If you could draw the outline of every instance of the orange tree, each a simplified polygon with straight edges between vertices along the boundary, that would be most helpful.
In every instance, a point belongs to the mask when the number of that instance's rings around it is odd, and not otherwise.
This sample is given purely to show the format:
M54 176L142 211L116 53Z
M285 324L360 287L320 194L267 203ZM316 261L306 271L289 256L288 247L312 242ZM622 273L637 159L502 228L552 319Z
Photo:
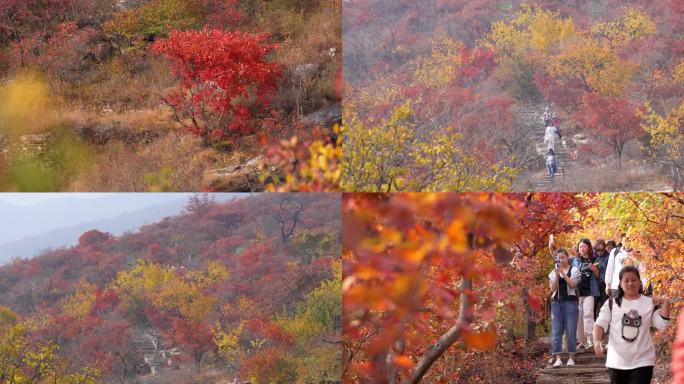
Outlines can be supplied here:
M346 195L343 205L343 215L345 275L343 286L344 331L346 347L345 380L369 380L380 383L394 383L401 379L414 384L428 377L440 381L469 380L460 370L451 370L437 360L453 345L463 358L473 351L497 348L497 336L507 332L507 324L524 308L531 337L539 315L541 296L545 294L545 271L552 266L544 245L549 234L569 231L579 224L577 219L586 210L585 201L568 194L368 194ZM467 361L457 359L455 364L468 365ZM441 369L431 369L436 363Z

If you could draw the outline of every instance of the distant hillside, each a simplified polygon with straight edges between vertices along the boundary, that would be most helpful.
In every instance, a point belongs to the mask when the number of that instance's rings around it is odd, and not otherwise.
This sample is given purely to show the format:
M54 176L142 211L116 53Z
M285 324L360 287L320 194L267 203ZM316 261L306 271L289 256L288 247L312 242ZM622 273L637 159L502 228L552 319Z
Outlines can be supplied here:
M187 202L185 198L175 201L126 213L110 219L88 222L65 228L50 231L39 235L31 236L18 240L0 244L0 264L8 263L14 257L29 258L42 251L76 244L80 235L90 229L94 229L118 235L126 231L133 231L143 224L151 223L165 217L180 213Z
M188 195L180 196L175 200L153 205L144 199L131 199L131 203L123 212L119 203L125 195L121 195L91 200L85 199L54 199L32 206L21 206L0 202L0 208L3 218L12 221L0 224L4 233L0 237L0 265L7 263L14 257L31 257L42 251L76 244L80 235L90 229L96 229L116 235L135 230L142 225L155 222L165 217L181 213L188 200ZM216 201L223 201L244 195L234 194L214 194ZM17 234L26 233L30 230L37 234L10 241L3 242L3 238L10 238ZM74 207L78 207L78 213L74 213Z
M0 269L0 351L17 351L16 377L32 374L30 361L21 356L35 356L51 368L41 373L41 382L70 377L65 383L225 383L236 377L256 383L322 383L340 377L341 294L341 203L339 194L296 194L275 193L255 195L222 203L213 202L200 195L191 198L184 212L141 227L137 231L115 236L102 230L89 230L81 234L76 245L46 252L27 260L16 259ZM158 213L174 206L170 203L156 207ZM53 352L37 354L46 348Z

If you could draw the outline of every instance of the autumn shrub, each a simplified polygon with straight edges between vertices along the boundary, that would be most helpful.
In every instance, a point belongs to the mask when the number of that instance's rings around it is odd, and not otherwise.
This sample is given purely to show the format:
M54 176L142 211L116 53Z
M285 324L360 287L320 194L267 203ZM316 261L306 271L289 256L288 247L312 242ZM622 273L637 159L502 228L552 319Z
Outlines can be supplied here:
M167 37L172 30L184 30L200 28L208 24L228 28L234 27L242 22L243 16L236 10L236 0L223 1L219 0L152 0L132 9L118 12L115 17L104 25L104 31L124 44L132 45L137 41L146 40L151 41L158 37Z
M257 384L266 384L275 382L280 383L292 383L297 381L287 354L283 349L275 347L270 347L258 351L260 352L244 359L241 369L242 375L249 378L252 383Z
M272 179L266 188L271 191L307 191L311 192L318 191L336 191L340 190L342 151L342 141L339 135L339 128L336 126L329 130L315 129L309 138L301 140L296 136L281 141L277 144L273 144L265 148L265 159L260 165L262 179Z
M175 111L178 122L189 132L202 138L205 144L220 146L240 135L252 132L254 128L253 117L268 105L270 96L276 91L281 70L279 65L270 61L269 56L279 46L267 42L268 34L250 34L238 31L228 32L215 29L207 29L200 31L172 32L168 39L160 40L153 45L153 50L168 57L171 61L174 72L180 79L180 88L163 99Z
M483 352L459 350L446 356L436 364L433 372L426 376L425 382L439 382L443 380L456 380L460 383L469 384L492 383L507 383L511 382L525 384L536 384L536 370L544 365L544 358L548 352L548 346L539 342L535 342L531 345L524 345L520 339L515 345L510 345L506 349L498 347L492 351Z

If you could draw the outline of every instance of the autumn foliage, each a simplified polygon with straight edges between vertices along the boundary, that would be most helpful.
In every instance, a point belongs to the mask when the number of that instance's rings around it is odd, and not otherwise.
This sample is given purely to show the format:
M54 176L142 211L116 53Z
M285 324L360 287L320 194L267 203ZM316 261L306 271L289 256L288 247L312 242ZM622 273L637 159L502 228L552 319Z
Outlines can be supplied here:
M3 80L0 92L0 140L0 184L4 190L154 191L213 190L265 191L268 181L255 171L257 162L264 155L262 139L273 145L296 136L299 142L314 142L313 130L327 130L340 120L338 112L319 121L318 117L340 109L341 95L336 84L341 80L341 0L292 1L280 0L34 0L20 1L8 0L0 5L0 76ZM254 169L244 178L213 171L230 168ZM29 140L44 140L46 145L22 146L21 135L44 133ZM46 90L37 94L28 88L37 83ZM27 121L11 122L8 115L20 115ZM37 115L47 115L39 124L33 121ZM43 109L43 97L50 102Z
M57 383L72 384L130 382L150 373L149 359L160 359L166 351L161 370L181 368L168 373L186 372L177 382L190 378L201 380L207 370L223 381L238 377L258 383L266 383L274 377L283 377L292 382L318 381L340 375L339 346L341 321L340 197L314 193L298 196L286 194L256 195L218 204L209 197L193 199L184 213L118 237L94 230L83 233L77 245L48 252L28 260L16 260L0 269L0 287L5 292L0 300L0 372L16 372L16 377L30 376L38 363L49 367L38 382L45 382L57 376L71 377ZM300 206L297 223L277 221L278 211L284 197ZM281 225L293 230L287 242L282 240ZM266 367L262 363L276 360L277 365Z
M512 380L523 383L535 383L535 370L544 363L545 346L538 339L549 330L548 274L554 267L548 247L550 236L554 235L556 243L575 256L577 240L582 237L609 240L626 230L631 245L642 252L642 261L648 265L646 274L659 294L677 297L680 288L676 277L682 271L681 258L676 255L681 246L679 216L684 209L679 195L630 194L618 195L609 194L581 195L565 193L488 194L480 193L442 194L345 194L343 205L344 314L345 380L384 383L452 382L473 383ZM667 352L669 336L656 338Z
M238 31L230 32L206 29L201 31L171 32L168 38L156 42L152 48L155 52L163 54L170 58L173 64L173 69L180 78L180 90L168 96L166 102L175 112L178 119L189 131L202 137L208 142L212 139L223 140L236 135L248 133L253 130L252 110L256 111L267 106L269 97L276 91L281 68L276 64L268 62L267 58L278 45L267 42L268 34L253 35Z
M352 1L344 8L346 101L345 120L345 165L342 182L345 189L373 192L406 191L498 191L525 190L524 179L539 169L535 135L542 129L540 115L546 105L559 115L563 134L577 166L605 167L608 174L621 166L628 148L630 165L641 158L639 151L651 157L646 163L654 169L666 163L673 175L673 189L680 189L682 127L678 111L682 102L681 64L681 25L672 18L681 10L670 1L597 1L593 3L556 1L423 1L414 2L396 1ZM575 134L590 138L590 143L574 144Z

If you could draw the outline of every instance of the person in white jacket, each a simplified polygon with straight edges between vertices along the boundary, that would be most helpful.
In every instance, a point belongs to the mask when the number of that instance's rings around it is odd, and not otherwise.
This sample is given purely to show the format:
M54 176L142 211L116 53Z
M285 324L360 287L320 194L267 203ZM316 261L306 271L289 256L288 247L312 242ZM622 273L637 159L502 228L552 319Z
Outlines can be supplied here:
M545 130L544 141L547 146L547 151L551 150L555 151L555 147L556 139L557 136L560 137L558 130L555 126L547 126Z
M625 266L619 273L619 279L618 294L607 301L603 306L595 324L593 334L595 354L601 357L605 355L601 343L602 336L610 329L606 363L612 383L648 384L651 382L656 355L650 332L651 326L663 331L668 327L669 317L669 299L665 297L657 297L651 298L643 294L643 288L639 271L635 266Z
M641 281L644 287L646 287L647 279L643 275L645 271L645 264L639 261L633 248L627 247L625 238L623 236L622 243L622 247L614 248L611 252L606 269L605 277L606 293L609 297L614 297L617 295L620 282L619 274L623 267L630 265L636 266L643 277L641 277Z

